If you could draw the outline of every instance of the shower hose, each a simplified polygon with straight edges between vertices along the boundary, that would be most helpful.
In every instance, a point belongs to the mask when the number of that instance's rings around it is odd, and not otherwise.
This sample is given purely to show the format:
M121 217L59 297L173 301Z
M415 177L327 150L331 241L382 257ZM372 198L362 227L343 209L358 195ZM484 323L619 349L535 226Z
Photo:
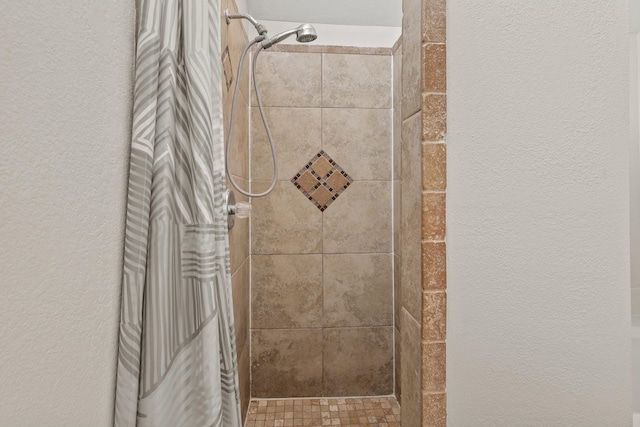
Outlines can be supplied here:
M273 166L273 178L271 184L268 189L260 193L253 193L244 190L236 183L230 170L230 158L234 119L240 78L245 57L251 46L265 39L265 36L261 35L250 41L243 50L240 58L234 91L230 116L230 121L226 144L225 167L229 181L235 190L248 197L254 198L263 197L271 193L276 186L278 172L276 154L271 132L266 119L259 92L256 77L256 65L258 56L263 49L263 45L259 44L254 54L252 63L251 70L257 104L260 114L267 136L272 156Z

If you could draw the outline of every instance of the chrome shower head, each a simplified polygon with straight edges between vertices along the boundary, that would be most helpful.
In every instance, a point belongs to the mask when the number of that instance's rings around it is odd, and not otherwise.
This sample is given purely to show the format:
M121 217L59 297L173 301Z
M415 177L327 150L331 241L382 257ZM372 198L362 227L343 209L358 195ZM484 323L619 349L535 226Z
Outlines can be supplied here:
M282 32L269 39L265 39L262 43L262 47L266 49L282 41L292 35L296 33L296 41L303 43L307 43L313 41L317 38L317 34L314 27L309 24L303 24L298 27L293 29Z
M312 42L317 39L317 34L314 27L309 24L301 24L297 29L296 34L296 38L297 42L304 43Z

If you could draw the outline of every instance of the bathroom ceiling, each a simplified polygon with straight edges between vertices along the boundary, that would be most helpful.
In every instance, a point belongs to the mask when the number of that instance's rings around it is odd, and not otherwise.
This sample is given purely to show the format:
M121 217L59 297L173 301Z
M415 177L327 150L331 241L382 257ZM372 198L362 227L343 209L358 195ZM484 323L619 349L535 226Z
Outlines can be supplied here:
M259 20L286 21L302 23L306 22L322 24L351 25L356 26L379 26L400 27L402 16L402 0L246 0L248 11L253 17Z

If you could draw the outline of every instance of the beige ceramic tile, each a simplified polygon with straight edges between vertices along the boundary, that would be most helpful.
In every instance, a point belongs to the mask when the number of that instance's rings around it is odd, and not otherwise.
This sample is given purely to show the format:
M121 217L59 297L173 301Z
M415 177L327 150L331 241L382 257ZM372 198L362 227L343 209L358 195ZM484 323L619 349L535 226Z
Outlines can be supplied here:
M445 390L446 376L446 346L444 342L422 343L422 388L423 392L436 392Z
M324 327L373 326L385 326L393 324L392 284L392 266L390 254L341 254L337 255L324 255L323 260L324 296Z
M401 256L402 252L401 241L401 226L402 220L401 200L402 194L401 187L402 189L401 181L397 180L392 182L393 200L393 253L398 256Z
M320 44L294 44L283 43L272 46L268 51L283 52L316 53L352 54L371 55L392 55L392 49L387 47L371 47L349 46L322 45Z
M422 283L424 290L430 291L437 290L442 290L446 289L446 244L443 242L424 242L422 248L422 266L423 270L422 275Z
M231 269L232 273L235 273L239 267L243 264L249 255L249 219L245 218L243 219L237 218L234 227L229 232L230 255L231 261ZM249 189L249 182L239 177L234 177L235 181L244 189ZM234 191L237 202L243 201L244 202L249 201L246 197L237 192ZM232 187L227 178L227 188L232 189Z
M422 64L421 57L422 53L421 44L421 1L415 0L403 0L402 63L402 118L405 120L421 109L421 90L422 75L421 70Z
M422 221L421 214L422 210L421 179L421 143L420 139L421 125L421 118L419 113L404 121L402 129L402 179L401 202L401 232L402 258L401 281L402 286L401 295L403 305L413 317L419 319L421 315L421 300L422 296L421 273L421 231Z
M270 107L265 109L265 113L271 132L276 150L279 171L278 180L289 180L315 155L321 150L321 110L317 108L296 108ZM271 152L263 123L257 107L253 107L251 114L251 155L252 179L267 180L272 179L273 170Z
M266 51L259 55L256 68L256 76L263 106L302 107L321 107L321 53L302 53L274 52ZM252 94L252 105L257 106L255 94Z
M402 290L401 279L401 266L402 258L398 256L394 256L394 272L393 270L394 278L394 324L398 329L400 326L400 316L402 305L401 288ZM399 335L397 338L399 339Z
M323 329L267 330L252 330L252 355L251 360L252 382L252 397L287 397L320 396L322 392Z
M227 25L225 20L223 26L227 28L227 42L229 46L229 51L232 64L234 79L231 89L229 93L233 95L233 89L238 78L239 62L242 51L248 42L248 38L242 26L242 20L233 20ZM240 84L239 89L247 100L249 97L249 68L250 59L246 57L244 63L240 79ZM238 13L237 8L234 1L229 1L229 7L230 13Z
M446 293L442 292L423 292L422 336L422 339L428 341L444 341L446 337L446 316L447 304Z
M393 173L392 175L394 180L400 180L402 171L401 165L402 159L402 141L401 137L402 131L401 104L397 104L393 110L393 139L392 143L393 161Z
M437 44L429 43L423 46L423 91L428 92L437 92L444 93L446 90L446 49L445 44L439 43Z
M350 396L387 395L393 392L393 356L392 327L376 327L372 328L350 328L324 329L324 361L323 366L324 396Z
M423 118L422 122L423 138L426 141L442 141L446 135L446 95L425 94L423 97L423 109L422 114Z
M322 113L322 148L355 180L391 180L391 157L392 115L390 109L367 109L325 108Z
M289 254L322 253L322 214L315 205L311 202L289 181L279 181L276 186L273 193L263 198L256 198L252 200L253 210L251 218L252 254ZM270 183L266 181L257 181L251 185L254 191L266 189Z
M402 356L401 373L401 379L402 393L401 397L402 423L402 427L421 427L422 412L421 371L422 363L420 329L420 325L407 311L403 309L401 323L401 352Z
M221 0L220 5L220 40L221 52L223 52L227 46L228 34L228 27L226 23L225 14L225 10L229 9L229 0Z
M422 198L423 202L422 225L422 238L425 240L444 240L446 232L446 194L441 192L436 193L428 192L424 192Z
M233 175L248 179L249 175L248 171L249 155L249 107L244 95L239 95L234 119L233 128L230 161L230 170ZM229 101L225 108L224 114L225 126L225 150L228 136L228 131L230 122L231 104Z
M249 325L249 299L250 293L249 286L249 263L247 259L232 277L232 290L234 317L234 322L236 337L236 346L239 352L248 341Z
M355 181L343 192L323 214L323 245L325 254L336 253L388 253L392 250L391 197L391 182L359 182Z
M241 414L243 420L246 415L250 399L250 348L248 342L239 354L238 363L239 390L240 394L241 408Z
M445 191L446 187L446 145L439 143L431 143L425 142L423 145L423 170L422 174L423 178L423 189L430 191Z
M394 393L400 403L401 401L402 390L401 377L401 336L399 328L399 323L397 323L394 333L395 334L394 345L394 356L395 376Z
M447 424L446 419L446 393L425 393L423 396L423 407L422 426L429 427L446 427ZM403 418L403 427L407 426L406 425Z
M256 329L267 328L294 328L317 327L322 324L323 311L322 290L322 255L252 255L252 328Z
M446 0L426 0L422 2L422 38L423 42L431 42L444 43L446 38Z
M402 96L402 44L400 44L397 49L393 54L393 77L392 75L393 83L393 105L401 108Z
M392 108L391 79L391 55L355 55L333 54L322 54L322 75L322 98L323 106L328 107L384 108Z

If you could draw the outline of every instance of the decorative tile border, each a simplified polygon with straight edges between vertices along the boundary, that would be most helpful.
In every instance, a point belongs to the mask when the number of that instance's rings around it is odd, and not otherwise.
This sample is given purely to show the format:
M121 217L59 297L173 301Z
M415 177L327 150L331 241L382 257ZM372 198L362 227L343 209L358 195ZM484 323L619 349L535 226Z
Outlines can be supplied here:
M290 181L322 212L328 208L353 181L353 179L327 154L321 149Z

